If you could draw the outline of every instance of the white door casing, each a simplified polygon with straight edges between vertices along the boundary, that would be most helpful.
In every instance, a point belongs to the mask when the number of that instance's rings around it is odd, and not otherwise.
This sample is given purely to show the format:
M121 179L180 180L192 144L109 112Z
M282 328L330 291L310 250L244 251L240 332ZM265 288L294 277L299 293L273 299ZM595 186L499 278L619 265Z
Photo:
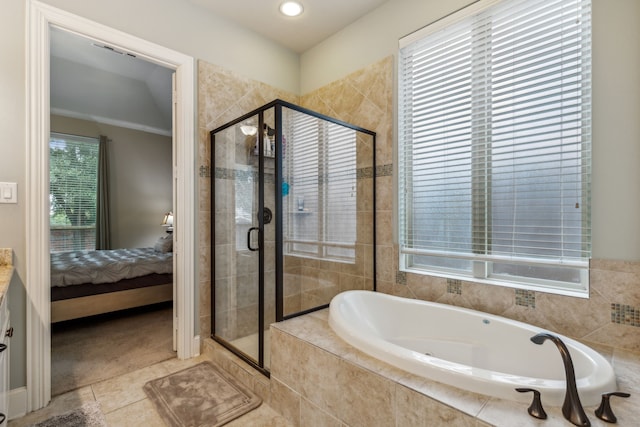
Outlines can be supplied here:
M194 58L50 6L35 0L27 0L27 31L26 134L27 164L26 183L27 191L26 206L27 220L26 233L27 247L26 270L26 330L27 412L46 406L51 398L51 376L49 234L48 210L49 204L48 150L50 127L49 76L49 60L50 27L57 27L135 54L144 59L175 70L174 129L174 246L174 307L177 355L181 360L198 354L199 337L195 336L195 228L196 222L195 197L196 193L195 172L195 63Z

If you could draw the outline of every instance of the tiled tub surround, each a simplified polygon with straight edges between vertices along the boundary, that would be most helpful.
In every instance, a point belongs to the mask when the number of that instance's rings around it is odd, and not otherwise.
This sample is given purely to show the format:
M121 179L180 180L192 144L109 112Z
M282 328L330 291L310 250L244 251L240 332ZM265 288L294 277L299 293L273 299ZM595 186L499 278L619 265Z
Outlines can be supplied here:
M527 323L565 335L589 343L640 352L640 262L626 262L595 259L591 261L590 276L590 298L577 298L540 292L516 290L505 287L480 284L462 281L459 287L453 290L447 279L410 273L405 274L406 284L378 281L378 290L395 295L455 305L502 316ZM392 262L397 269L397 256L381 262ZM397 255L397 246L394 251Z
M548 331L531 325L502 317L458 307L368 291L351 291L342 293L332 300L329 310L329 325L338 336L354 347L375 358L408 372L465 390L507 400L531 403L531 394L517 393L516 388L529 385L541 393L547 405L562 406L566 389L563 363L558 363L559 352L555 345L537 345L532 342L534 336ZM580 388L580 399L584 405L598 405L603 394L617 390L614 370L607 360L593 349L565 336L558 336L571 354L576 382Z
M543 422L530 417L527 412L528 405L468 392L410 374L365 355L336 336L327 323L328 309L272 325L270 405L297 426L431 426L451 425L460 426L538 426L565 426L570 424L563 418L560 407L544 406L549 418ZM616 372L619 390L632 393L629 399L612 398L612 406L620 426L633 426L640 417L640 354L602 346L595 346L597 350L611 362ZM595 407L586 407L586 413L595 427L611 425L596 418L594 414Z

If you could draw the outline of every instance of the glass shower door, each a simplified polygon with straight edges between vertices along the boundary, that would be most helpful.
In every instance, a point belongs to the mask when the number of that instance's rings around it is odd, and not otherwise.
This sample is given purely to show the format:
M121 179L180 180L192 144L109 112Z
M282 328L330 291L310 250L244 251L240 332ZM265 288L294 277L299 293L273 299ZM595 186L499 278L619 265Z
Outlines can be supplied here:
M215 316L212 331L215 337L238 349L255 363L260 363L260 321L259 317L260 289L261 227L261 221L258 215L260 194L259 163L256 159L258 151L256 147L258 119L256 116L216 133L213 143L214 157L214 219L212 223L214 244L214 263L213 267L214 281L212 300Z
M354 289L375 289L375 133L344 123L280 100L276 100L211 131L211 161L213 177L211 217L212 265L212 338L231 350L267 375L269 371L269 324L326 307L333 296L342 291Z

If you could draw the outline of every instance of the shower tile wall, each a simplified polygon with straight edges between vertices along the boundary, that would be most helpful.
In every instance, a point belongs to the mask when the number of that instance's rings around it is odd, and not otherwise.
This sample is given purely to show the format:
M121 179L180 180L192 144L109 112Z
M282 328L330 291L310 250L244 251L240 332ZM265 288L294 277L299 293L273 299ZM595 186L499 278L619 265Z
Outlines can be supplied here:
M386 293L426 300L442 302L480 310L527 322L597 344L640 351L640 327L632 319L640 310L640 262L594 259L591 263L591 299L584 299L567 297L538 292L527 296L527 304L516 304L516 292L512 289L463 281L460 294L447 292L447 279L408 273L398 274L398 249L393 240L393 205L394 201L393 154L393 57L388 57L359 71L299 98L259 83L248 80L215 66L201 62L199 66L200 160L201 167L200 222L200 328L202 336L208 336L210 331L210 285L208 228L209 224L209 179L206 175L208 164L208 131L277 97L377 132L376 164L377 272L378 290ZM296 287L285 290L289 303L296 304ZM295 274L303 266L289 260L289 274ZM372 257L365 257L365 270L370 271Z
M234 252L235 227L234 202L236 171L228 168L221 169L209 164L209 131L278 98L299 105L299 99L295 96L275 89L264 84L240 77L219 67L200 61L199 66L199 112L200 148L199 153L200 217L200 284L200 336L209 336L211 332L211 301L210 240L210 182L216 184L216 263L218 267L214 273L217 281L218 297L226 299L229 311L217 313L216 324L222 328L221 333L227 340L243 336L255 329L258 314L256 287L255 265L246 265L242 252ZM360 135L357 142L357 185L356 194L357 218L355 263L346 263L291 256L284 257L285 291L284 312L290 314L328 303L335 294L348 289L372 289L373 218L372 141L370 136ZM273 256L275 245L274 227L267 226L265 237L267 270L265 276L266 295L273 295L275 286L273 270L275 263ZM265 158L265 200L273 200L273 160ZM265 320L267 325L275 320L275 298L266 298L265 312L270 315ZM216 158L239 155L235 152L225 152L225 145L234 146L233 144L216 143ZM266 113L265 120L271 123L274 117ZM236 275L235 270L246 274ZM228 164L236 164L235 159Z

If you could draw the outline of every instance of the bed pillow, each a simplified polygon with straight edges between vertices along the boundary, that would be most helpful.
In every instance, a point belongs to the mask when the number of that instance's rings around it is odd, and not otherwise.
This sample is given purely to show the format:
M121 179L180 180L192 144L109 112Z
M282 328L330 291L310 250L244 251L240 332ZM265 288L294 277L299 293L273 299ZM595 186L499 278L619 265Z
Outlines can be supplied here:
M154 250L161 253L167 253L172 251L173 241L172 236L164 236L159 238L156 242L154 246Z

